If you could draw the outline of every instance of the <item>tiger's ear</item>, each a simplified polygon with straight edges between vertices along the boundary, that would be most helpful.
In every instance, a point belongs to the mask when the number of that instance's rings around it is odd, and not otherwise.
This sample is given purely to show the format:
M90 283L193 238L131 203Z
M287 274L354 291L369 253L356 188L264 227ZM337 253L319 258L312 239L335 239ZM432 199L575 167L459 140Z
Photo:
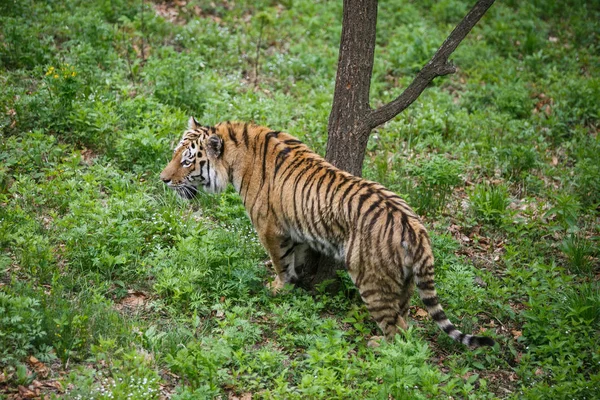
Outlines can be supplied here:
M207 153L210 157L214 158L218 158L222 155L223 149L223 141L218 135L214 134L208 138L207 145Z
M201 125L195 119L192 115L188 121L188 130L194 130L200 127Z

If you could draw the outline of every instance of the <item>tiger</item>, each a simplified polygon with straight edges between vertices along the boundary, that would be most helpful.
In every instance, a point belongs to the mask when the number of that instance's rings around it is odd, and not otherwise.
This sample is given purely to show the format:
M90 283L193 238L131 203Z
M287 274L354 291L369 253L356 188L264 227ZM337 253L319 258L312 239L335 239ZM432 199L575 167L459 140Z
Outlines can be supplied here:
M445 333L458 342L471 347L493 346L495 342L490 337L464 334L448 319L439 301L434 284L434 259L429 235L421 220L403 199L378 183L354 176L332 165L297 138L287 133L248 123L226 121L213 126L202 125L192 116L180 141L174 149L172 158L160 175L161 180L185 199L192 199L202 190L209 193L220 193L231 183L239 195L261 243L269 254L276 276L272 283L274 291L295 282L310 249L333 258L343 263L363 302L385 337L389 339L408 327L409 303L415 287L430 316Z

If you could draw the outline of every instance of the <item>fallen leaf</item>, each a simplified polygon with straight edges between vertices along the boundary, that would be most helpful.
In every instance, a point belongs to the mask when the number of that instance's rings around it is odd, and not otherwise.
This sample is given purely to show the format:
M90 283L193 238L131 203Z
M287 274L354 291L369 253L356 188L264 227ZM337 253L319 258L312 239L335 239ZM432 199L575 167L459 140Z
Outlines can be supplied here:
M419 319L421 319L425 318L429 315L427 311L419 307L416 307L415 316L419 317Z
M18 390L20 398L29 399L39 396L39 391L35 391L31 390L28 388L22 385L18 386Z
M516 330L511 330L512 336L513 334L514 339L516 339L522 336L522 331Z
M47 388L53 389L59 392L61 392L63 391L63 387L61 383L59 381L55 380L51 380L49 381L44 381L43 384L44 387Z
M118 308L135 308L142 307L146 304L147 297L145 293L137 291L129 290L128 293L130 293L119 302Z
M535 371L535 375L538 376L542 375L543 374L543 370L541 368L537 368Z
M31 365L36 374L41 378L45 378L49 375L50 371L48 367L43 363L33 356L30 356L28 360L30 365Z

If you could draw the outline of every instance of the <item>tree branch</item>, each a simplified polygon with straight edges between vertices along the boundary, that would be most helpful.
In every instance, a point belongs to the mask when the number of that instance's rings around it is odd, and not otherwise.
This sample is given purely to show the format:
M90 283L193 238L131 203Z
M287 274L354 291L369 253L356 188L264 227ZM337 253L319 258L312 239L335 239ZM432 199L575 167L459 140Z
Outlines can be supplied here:
M479 0L470 11L456 27L437 51L431 60L425 65L412 82L399 97L389 103L384 105L377 109L371 111L368 117L368 124L372 129L388 121L397 115L405 109L417 99L423 91L436 77L454 73L457 69L448 61L448 57L455 51L458 46L475 25L492 5L495 0Z

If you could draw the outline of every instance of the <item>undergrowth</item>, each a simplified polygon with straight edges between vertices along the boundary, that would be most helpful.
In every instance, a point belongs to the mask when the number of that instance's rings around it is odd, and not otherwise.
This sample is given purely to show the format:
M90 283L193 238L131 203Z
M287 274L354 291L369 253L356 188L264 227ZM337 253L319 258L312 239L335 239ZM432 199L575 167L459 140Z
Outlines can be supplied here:
M0 340L0 398L40 395L74 399L243 398L285 399L548 398L595 398L600 384L599 222L600 184L598 9L596 2L539 0L496 2L452 56L459 72L436 80L408 110L372 133L363 174L399 193L423 216L434 243L437 290L450 318L465 332L486 332L499 343L492 349L469 350L451 340L425 316L421 301L413 299L411 329L391 341L372 348L368 341L379 332L346 275L340 293L311 295L295 288L273 297L264 285L273 277L264 264L266 256L236 194L231 189L219 196L202 195L190 204L165 189L158 177L190 114L206 125L229 119L252 121L295 134L322 154L333 91L342 13L342 2L283 1L233 2L36 1L0 2ZM397 97L472 4L461 0L411 2L398 0L380 3L372 95L374 106Z

